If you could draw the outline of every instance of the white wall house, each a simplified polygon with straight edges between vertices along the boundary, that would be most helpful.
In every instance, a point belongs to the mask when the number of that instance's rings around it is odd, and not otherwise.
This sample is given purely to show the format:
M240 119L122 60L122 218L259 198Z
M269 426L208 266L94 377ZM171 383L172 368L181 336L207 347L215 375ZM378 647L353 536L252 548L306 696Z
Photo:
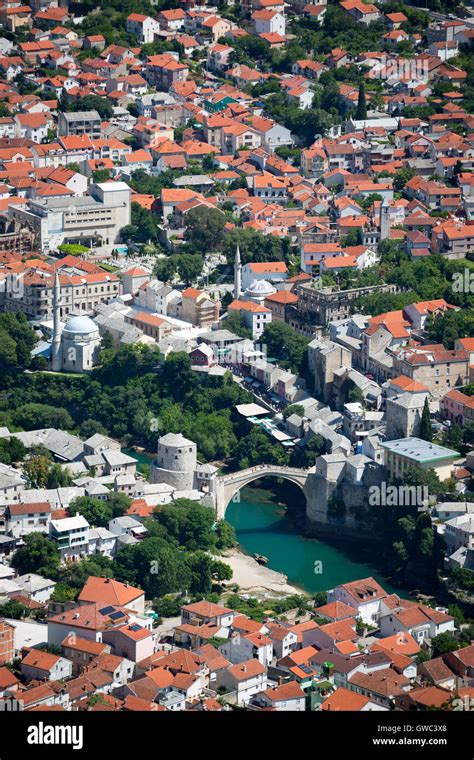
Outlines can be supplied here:
M155 38L155 33L160 32L160 25L157 20L145 15L136 13L133 13L128 16L126 23L126 28L127 32L135 35L141 44L148 44L153 42Z
M83 516L77 514L76 516L57 520L51 520L49 528L50 538L56 542L61 555L61 560L77 560L85 556L89 553L88 549L89 537L89 524Z
M39 502L41 503L21 504L9 504L5 511L6 530L17 538L33 532L38 532L47 533L49 529L49 525L51 521L51 508L48 502Z
M216 686L224 686L232 692L235 692L235 703L240 706L246 705L253 696L260 692L265 690L267 686L267 675L266 670L262 664L256 660L248 660L248 661L233 665L226 670L217 673Z
M286 27L284 15L276 11L262 10L258 10L253 13L252 17L255 25L255 32L257 35L262 34L278 34L283 37L285 36L285 31Z
M255 658L265 667L272 663L273 651L273 647L271 639L261 633L253 633L244 635L234 632L227 642L219 647L221 652L231 663L236 664Z

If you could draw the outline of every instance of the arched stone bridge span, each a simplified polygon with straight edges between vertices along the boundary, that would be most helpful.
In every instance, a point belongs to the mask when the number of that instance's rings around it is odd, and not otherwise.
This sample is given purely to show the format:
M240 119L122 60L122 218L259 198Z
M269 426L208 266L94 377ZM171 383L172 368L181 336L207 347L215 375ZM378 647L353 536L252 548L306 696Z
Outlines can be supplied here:
M294 483L299 486L306 497L305 488L308 476L312 470L308 470L283 466L269 465L264 464L218 477L216 485L216 510L218 519L223 519L228 505L231 500L239 490L254 481L264 477L279 477Z

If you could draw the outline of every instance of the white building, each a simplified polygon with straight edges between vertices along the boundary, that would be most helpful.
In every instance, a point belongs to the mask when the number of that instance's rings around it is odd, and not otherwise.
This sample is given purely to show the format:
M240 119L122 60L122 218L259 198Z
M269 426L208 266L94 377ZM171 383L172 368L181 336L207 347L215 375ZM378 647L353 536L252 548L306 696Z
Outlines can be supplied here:
M277 34L284 38L286 26L284 15L276 11L266 10L257 10L251 15L255 25L255 32L257 35L264 34Z
M383 588L377 582L374 578L371 577L351 582L346 584L342 584L328 591L327 598L328 603L339 601L344 603L354 608L356 617L359 617L365 623L372 625L376 624L381 612L381 607L382 601L387 595Z
M125 182L105 182L91 185L89 194L82 197L32 199L23 206L15 204L9 207L9 216L33 231L38 239L38 245L44 252L55 251L61 244L68 243L79 244L98 249L105 255L111 253L120 239L120 230L131 222L131 214L130 189Z
M51 521L49 528L50 538L57 542L62 561L66 560L78 560L88 554L89 532L89 524L83 516L77 514L76 516Z
M230 314L233 310L239 312L242 316L246 325L251 329L253 338L258 339L262 334L267 324L270 324L272 320L272 313L268 308L249 300L236 299L229 305L228 310Z
M21 663L21 672L27 681L33 680L46 681L58 681L62 679L69 679L72 675L72 662L64 657L33 648L24 658Z
M288 279L288 270L285 262L276 261L274 262L251 262L243 265L241 271L242 289L245 290L250 287L253 282L263 280L272 283L278 283Z
M460 515L448 520L445 524L445 530L443 536L450 553L462 547L469 549L474 549L474 514L469 513Z
M155 33L160 32L160 25L157 20L145 15L136 13L132 13L127 17L126 24L126 28L127 32L136 36L141 44L148 44L153 42L155 38Z
M39 603L44 603L49 600L54 590L56 585L55 581L36 574L30 573L15 578L15 582L21 587L22 591L20 592L32 600Z
M60 334L60 345L59 352L54 352L55 360L52 370L59 371L85 372L92 370L99 360L101 340L98 327L92 319L86 315L70 317ZM55 337L53 334L53 346Z
M233 665L226 670L223 670L218 673L216 679L216 685L225 687L230 691L235 693L235 703L239 706L245 706L253 696L266 689L267 685L267 675L265 667L256 659L252 659L238 664Z
M103 527L99 527L97 528L91 528L89 532L89 546L88 544L89 555L98 554L110 558L114 555L116 547L117 537L115 534Z
M271 664L273 655L273 647L271 639L263 633L252 633L244 635L236 632L223 644L218 648L221 652L231 663L236 664L252 659L256 659L263 665L267 667Z
M35 503L25 504L21 503L17 504L10 504L6 507L5 514L6 531L16 538L27 535L33 532L38 532L47 533L49 529L49 525L51 521L51 508L48 502Z

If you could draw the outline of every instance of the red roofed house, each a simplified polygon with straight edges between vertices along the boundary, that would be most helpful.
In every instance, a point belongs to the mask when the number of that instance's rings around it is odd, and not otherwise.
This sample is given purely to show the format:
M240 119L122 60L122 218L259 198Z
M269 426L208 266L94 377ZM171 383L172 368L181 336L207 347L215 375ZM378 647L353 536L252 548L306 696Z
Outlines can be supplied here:
M268 308L249 300L236 299L228 305L228 312L239 312L243 317L246 324L252 331L252 335L254 339L260 338L267 324L271 323L272 319L272 312Z
M200 291L191 287L187 287L182 293L181 318L184 320L200 327L210 326L219 319L220 307L220 303L212 300L204 291Z
M177 53L165 53L157 55L149 56L145 65L144 75L151 86L168 91L173 84L184 81L188 78L189 71L188 67L179 61L179 57Z
M51 520L51 508L48 502L33 503L25 504L20 503L7 505L4 515L8 532L13 536L18 538L32 532L40 532L47 533L49 529L49 524Z
M152 632L141 626L137 622L132 622L120 627L104 631L103 636L103 641L111 645L115 654L124 657L133 662L138 662L152 656L154 652L154 642Z
M259 706L272 708L278 711L305 711L306 707L306 695L300 685L295 681L288 682L275 687L267 689L252 700L252 704L258 704Z
M280 282L288 278L288 270L286 264L280 260L273 262L253 262L245 264L242 268L242 289L245 290L256 280L266 280L270 282Z
M284 290L279 290L275 293L267 296L264 301L264 306L270 310L272 314L272 321L287 321L287 316L288 310L295 307L299 300L298 296L290 291Z
M126 31L136 36L141 44L148 44L153 42L155 38L155 33L160 31L160 23L155 19L145 15L137 13L132 13L127 17L126 24Z
M264 34L271 34L275 33L283 37L285 36L285 19L284 15L278 12L267 10L257 10L251 15L255 25L255 32L257 35Z
M378 20L382 15L376 6L372 4L364 3L363 0L346 0L345 2L341 2L340 6L356 20L366 25Z
M61 679L69 678L72 674L72 662L65 658L48 652L36 649L31 649L22 660L21 665L21 673L28 681L33 680L57 681Z
M236 692L234 699L237 706L243 706L247 704L253 696L265 690L267 686L267 675L266 668L256 659L251 659L247 661L233 665L226 670L218 672L216 679L216 687L223 686L232 692Z
M450 389L467 383L469 378L469 355L467 351L460 349L448 350L441 344L434 344L415 347L405 347L394 350L393 365L393 372L395 376L401 374L423 383L435 398L442 398Z
M125 607L136 612L143 613L144 611L145 594L141 589L122 583L111 578L90 576L84 586L78 597L78 602L82 604L102 603L106 606L111 604Z
M444 419L448 419L454 424L464 427L474 423L474 396L469 396L456 389L451 389L440 401L440 411Z
M341 601L355 609L357 617L361 617L362 621L371 625L377 622L381 609L381 602L388 595L385 591L374 578L370 577L361 580L357 580L346 584L342 584L328 591L328 603L335 601Z

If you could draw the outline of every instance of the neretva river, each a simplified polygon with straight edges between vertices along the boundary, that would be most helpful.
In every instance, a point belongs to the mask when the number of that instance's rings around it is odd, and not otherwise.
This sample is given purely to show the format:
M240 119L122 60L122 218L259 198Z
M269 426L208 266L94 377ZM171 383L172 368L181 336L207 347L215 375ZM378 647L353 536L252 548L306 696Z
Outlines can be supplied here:
M258 553L268 558L268 567L286 575L289 583L298 586L310 593L327 590L339 584L371 576L375 578L388 592L393 592L405 597L401 589L394 587L369 563L351 559L343 550L325 542L307 538L300 534L294 523L286 514L285 506L277 501L278 496L271 491L260 488L244 488L240 493L240 501L231 501L226 512L226 520L234 526L241 549L248 554Z

